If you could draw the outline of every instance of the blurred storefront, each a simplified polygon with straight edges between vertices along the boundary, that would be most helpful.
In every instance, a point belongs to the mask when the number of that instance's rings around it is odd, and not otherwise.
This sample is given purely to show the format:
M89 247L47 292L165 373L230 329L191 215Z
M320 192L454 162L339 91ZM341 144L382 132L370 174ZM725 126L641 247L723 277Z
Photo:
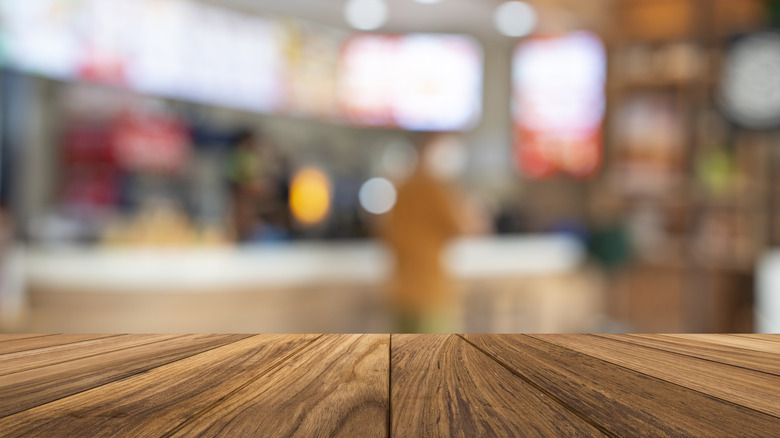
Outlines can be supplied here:
M778 243L776 144L780 119L773 106L776 58L765 54L780 7L761 0L670 0L530 1L536 24L524 32L516 16L496 32L498 1L478 6L471 0L450 0L407 8L451 8L453 16L486 14L485 30L461 29L454 17L450 29L393 25L362 33L329 16L267 1L253 8L239 2L131 0L100 1L12 0L0 3L1 133L0 183L6 238L1 303L16 316L6 318L7 330L108 332L113 331L392 331L385 295L394 260L374 238L395 201L395 189L419 162L415 147L427 131L456 132L462 141L439 158L443 171L457 186L474 235L453 242L444 257L456 284L460 329L475 332L633 331L640 332L730 332L755 330L756 270L764 253Z

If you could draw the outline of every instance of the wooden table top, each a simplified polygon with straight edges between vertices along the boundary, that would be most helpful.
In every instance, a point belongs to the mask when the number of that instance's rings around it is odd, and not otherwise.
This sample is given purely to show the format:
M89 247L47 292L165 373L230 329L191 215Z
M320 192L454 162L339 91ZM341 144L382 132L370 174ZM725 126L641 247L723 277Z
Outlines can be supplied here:
M780 436L780 335L169 335L122 335L0 335L0 435L48 437L294 436L417 437L442 436L714 436Z

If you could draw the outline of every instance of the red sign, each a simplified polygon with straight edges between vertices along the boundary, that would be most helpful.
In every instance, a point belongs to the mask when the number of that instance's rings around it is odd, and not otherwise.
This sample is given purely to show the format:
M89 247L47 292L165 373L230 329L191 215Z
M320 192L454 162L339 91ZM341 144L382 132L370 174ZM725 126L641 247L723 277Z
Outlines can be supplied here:
M190 139L185 125L175 118L167 116L133 113L127 113L119 117L112 133L114 149L118 163L125 169L135 171L145 171L171 173L179 171L186 163L189 151Z
M602 159L602 126L605 104L604 92L606 57L603 45L596 35L586 32L577 32L566 35L550 37L538 37L522 42L515 51L513 62L513 115L517 166L526 176L536 179L563 173L582 178L590 176L598 170Z

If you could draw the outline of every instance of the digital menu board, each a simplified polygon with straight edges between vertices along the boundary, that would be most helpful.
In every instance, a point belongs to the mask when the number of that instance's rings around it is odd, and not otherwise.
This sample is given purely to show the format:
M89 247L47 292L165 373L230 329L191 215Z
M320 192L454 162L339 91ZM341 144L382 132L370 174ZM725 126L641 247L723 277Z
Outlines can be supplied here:
M481 118L483 66L481 46L468 36L444 34L417 34L399 35L359 34L350 36L347 32L318 24L246 14L190 0L0 0L0 61L20 71L58 79L114 85L147 94L267 113L279 113L377 127L440 131L470 129Z
M74 77L81 52L81 42L77 29L79 12L83 6L81 2L62 0L34 0L16 1L6 0L0 2L0 18L3 47L3 62L25 71L60 79L68 79Z
M359 34L348 39L342 50L338 92L341 106L348 120L359 125L437 131L469 129L477 123L481 114L483 66L481 48L477 42L467 36L440 34L380 35L376 34Z
M337 104L337 88L341 47L349 32L312 23L289 19L281 21L282 48L286 81L285 100L283 112L293 115L335 121L340 121L340 113Z
M266 112L277 109L282 99L282 57L273 20L239 13L187 0L33 0L15 1L0 1L0 12L6 64L26 72L66 80L79 80L123 86L140 92Z
M282 55L275 38L273 22L240 14L217 7L199 5L190 9L186 45L179 50L187 73L181 78L180 85L191 98L206 102L220 103L263 112L275 111L281 103L282 81Z
M597 171L602 159L602 124L605 107L604 88L605 84L606 56L603 44L597 36L589 32L580 31L559 36L548 36L536 37L525 40L518 45L513 55L513 97L512 106L516 163L519 169L529 178L543 178L559 173L569 174L578 177L588 177Z
M187 93L186 82L187 70L188 66L183 51L187 48L192 35L188 35L188 17L192 17L191 3L181 0L169 0L165 1L146 1L139 7L134 58L127 71L130 83L139 91L147 93L160 94L182 95Z

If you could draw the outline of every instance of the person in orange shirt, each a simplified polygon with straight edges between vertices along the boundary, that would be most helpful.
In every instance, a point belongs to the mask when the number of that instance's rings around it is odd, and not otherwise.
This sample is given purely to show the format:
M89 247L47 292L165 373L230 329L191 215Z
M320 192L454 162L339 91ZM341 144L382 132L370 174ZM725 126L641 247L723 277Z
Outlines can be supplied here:
M384 224L382 237L395 257L395 274L391 285L390 304L397 318L397 330L405 333L450 332L455 329L454 318L455 296L449 276L441 259L443 250L450 240L465 231L464 216L460 211L453 188L448 185L444 176L447 167L442 165L452 141L457 139L451 134L427 134L419 146L419 163L415 171L398 189L396 203Z

